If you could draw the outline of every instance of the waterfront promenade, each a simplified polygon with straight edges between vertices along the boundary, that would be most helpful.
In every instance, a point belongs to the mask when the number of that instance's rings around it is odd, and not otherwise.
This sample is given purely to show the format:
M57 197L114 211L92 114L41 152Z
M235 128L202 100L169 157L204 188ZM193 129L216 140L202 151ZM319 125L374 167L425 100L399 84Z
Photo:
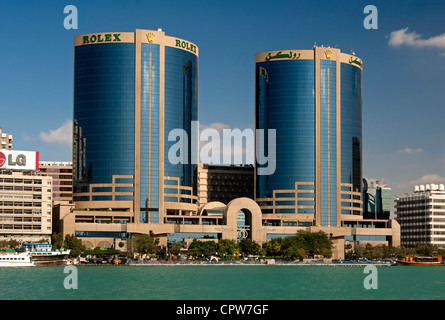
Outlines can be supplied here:
M141 261L135 260L128 263L127 265L134 266L191 266L195 265L204 266L271 266L275 265L286 266L319 266L350 267L363 267L371 265L374 266L396 266L395 262L391 261L324 261L320 260L306 261L291 261L277 260L269 259L271 260L247 261L152 261L154 260Z

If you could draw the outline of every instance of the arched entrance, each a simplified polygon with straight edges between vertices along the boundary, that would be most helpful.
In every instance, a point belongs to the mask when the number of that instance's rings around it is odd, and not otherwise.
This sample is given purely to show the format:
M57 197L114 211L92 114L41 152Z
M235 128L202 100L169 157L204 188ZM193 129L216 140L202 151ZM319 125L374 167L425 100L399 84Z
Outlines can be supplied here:
M249 219L245 217L250 217L250 215L242 210L241 209L238 213L237 218L237 240L239 241L244 239L251 238L251 233Z
M261 209L255 201L249 198L238 198L233 200L226 206L224 214L224 222L228 229L223 234L223 238L226 238L236 240L238 239L239 232L246 233L246 237L260 243L265 241L261 226L262 216ZM244 214L245 220L243 228L238 228L238 215L241 210Z

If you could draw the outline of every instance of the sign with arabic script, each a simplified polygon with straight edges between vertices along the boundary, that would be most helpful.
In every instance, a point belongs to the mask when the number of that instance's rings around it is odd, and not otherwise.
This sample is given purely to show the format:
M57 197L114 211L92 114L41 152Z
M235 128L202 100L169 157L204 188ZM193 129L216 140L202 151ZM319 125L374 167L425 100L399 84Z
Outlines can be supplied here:
M357 58L353 59L352 56L349 60L350 65L351 64L355 64L359 66L360 67L362 67L362 62Z
M290 53L282 53L282 51L280 51L274 55L271 54L273 53L268 53L268 54L265 59L267 60L265 61L269 61L273 59L299 59L300 57L300 53L297 54L297 53L290 51L288 52Z

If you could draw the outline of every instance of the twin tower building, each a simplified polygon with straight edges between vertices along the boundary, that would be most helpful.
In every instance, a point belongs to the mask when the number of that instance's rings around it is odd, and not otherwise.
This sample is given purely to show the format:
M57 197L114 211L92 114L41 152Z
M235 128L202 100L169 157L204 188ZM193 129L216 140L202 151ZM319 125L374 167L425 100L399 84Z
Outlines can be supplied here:
M172 239L190 240L194 238L236 239L247 237L261 244L272 238L292 235L301 230L327 232L334 243L334 257L343 258L346 244L360 241L393 245L400 245L399 226L394 220L368 220L362 216L362 61L353 54L346 54L335 48L314 46L311 50L291 50L269 51L255 54L255 129L275 130L275 171L271 174L258 174L261 165L255 162L252 190L253 198L235 198L228 203L209 201L200 204L197 197L198 169L192 160L193 150L187 153L188 161L174 164L168 159L169 149L177 142L169 140L169 132L179 128L185 131L188 146L192 145L192 121L198 121L198 46L190 41L168 36L161 30L138 30L134 32L93 33L74 37L73 167L74 207L69 210L60 207L60 219L64 233L76 234L88 246L112 247L125 249L127 239L135 234L154 232L165 246ZM265 137L257 146L266 155L271 141ZM244 212L245 222L241 227L237 220L239 212Z

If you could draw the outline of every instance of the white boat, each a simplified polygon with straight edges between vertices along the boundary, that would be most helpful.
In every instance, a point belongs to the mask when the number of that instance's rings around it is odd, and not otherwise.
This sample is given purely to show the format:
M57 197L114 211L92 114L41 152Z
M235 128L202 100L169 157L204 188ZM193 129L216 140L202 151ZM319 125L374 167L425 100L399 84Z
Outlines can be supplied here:
M24 249L24 252L29 254L35 266L65 266L69 264L68 257L70 250L66 250L52 249L52 244L40 243L27 243L22 245Z
M30 267L35 266L30 255L27 253L0 253L0 267Z
M26 243L22 245L24 249L22 251L27 252L32 256L68 256L70 252L70 250L68 250L52 249L52 245L51 244L43 243Z

